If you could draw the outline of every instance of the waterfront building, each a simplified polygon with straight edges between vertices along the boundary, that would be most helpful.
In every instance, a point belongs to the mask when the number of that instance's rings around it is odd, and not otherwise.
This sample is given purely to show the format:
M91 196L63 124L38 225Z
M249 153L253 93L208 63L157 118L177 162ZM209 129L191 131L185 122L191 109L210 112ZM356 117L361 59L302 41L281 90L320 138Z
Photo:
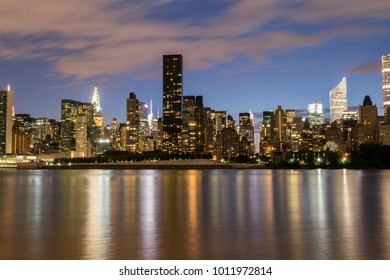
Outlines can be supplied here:
M9 84L7 90L0 90L0 154L8 154L12 153L12 136L13 114L14 116L13 108L14 104L13 103L13 93Z
M204 126L204 119L205 119L203 107L203 96L183 96L183 116L182 139L182 151L187 152L194 152L203 153L205 149L204 145L205 141Z
M196 147L196 129L197 123L195 113L196 109L196 105L195 96L183 96L183 110L182 114L183 118L182 135L182 152L194 152Z
M92 103L87 103L66 99L61 100L61 121L60 144L60 152L66 152L75 151L76 145L76 120L77 116L85 116L87 120L87 137L90 142L93 138L93 129L92 131L94 121L93 116L93 107Z
M385 122L386 124L390 124L390 54L386 54L381 57L382 64L382 86L383 90L384 106L384 114Z
M211 154L215 154L214 151L214 128L213 117L214 111L210 107L206 107L205 109L204 107L204 149L205 153Z
M174 152L181 151L182 116L183 72L183 58L181 54L175 54L171 55L164 55L163 58L163 127L163 151Z
M150 147L149 142L150 132L148 116L149 106L144 102L139 101L139 150L140 152L149 151Z
M329 92L330 106L330 122L339 121L342 119L343 112L348 110L347 103L347 81L345 77L344 77L338 85Z
M78 115L76 118L75 128L76 132L76 145L74 157L90 157L91 155L91 146L88 140L88 123L87 116L85 115Z
M139 100L136 98L136 94L133 92L131 92L127 100L126 113L127 111L126 126L126 150L132 152L139 152L139 141L140 121L140 112L139 108L140 104Z
M240 139L236 129L230 127L226 127L219 132L216 139L216 144L215 148L216 152L216 157L218 160L229 159L233 157L237 157L239 154Z
M323 106L320 101L315 101L315 102L308 104L308 122L309 122L311 126L321 125L324 124Z

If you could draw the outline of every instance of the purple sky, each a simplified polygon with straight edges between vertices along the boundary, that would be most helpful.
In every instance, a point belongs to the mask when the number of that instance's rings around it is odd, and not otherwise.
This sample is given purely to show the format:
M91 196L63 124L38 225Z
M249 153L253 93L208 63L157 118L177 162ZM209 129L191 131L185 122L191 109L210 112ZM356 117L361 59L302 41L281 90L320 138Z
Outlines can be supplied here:
M323 102L325 109L329 107L328 93L346 75L348 83L348 106L357 106L361 104L365 95L370 95L383 115L380 64L381 55L390 52L390 1L384 0L236 0L191 1L187 0L134 0L130 1L86 0L36 0L32 1L12 0L2 0L0 6L0 84L3 89L11 82L15 97L15 113L28 113L35 117L45 116L59 119L61 99L71 99L91 102L95 82L99 86L102 109L107 123L114 117L124 122L126 101L129 92L135 91L139 100L149 103L153 98L154 114L162 103L162 55L180 52L184 58L184 95L204 95L204 104L218 110L226 110L237 120L238 113L250 110L256 113L275 108L279 104L286 108L306 110L307 104L316 101Z

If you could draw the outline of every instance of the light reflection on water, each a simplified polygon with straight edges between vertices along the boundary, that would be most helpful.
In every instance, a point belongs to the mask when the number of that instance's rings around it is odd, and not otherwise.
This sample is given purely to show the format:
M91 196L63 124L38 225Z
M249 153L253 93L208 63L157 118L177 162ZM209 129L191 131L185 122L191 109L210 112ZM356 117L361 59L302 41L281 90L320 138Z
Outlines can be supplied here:
M353 170L319 170L66 170L0 171L0 259L390 259L390 171L382 170L357 171Z

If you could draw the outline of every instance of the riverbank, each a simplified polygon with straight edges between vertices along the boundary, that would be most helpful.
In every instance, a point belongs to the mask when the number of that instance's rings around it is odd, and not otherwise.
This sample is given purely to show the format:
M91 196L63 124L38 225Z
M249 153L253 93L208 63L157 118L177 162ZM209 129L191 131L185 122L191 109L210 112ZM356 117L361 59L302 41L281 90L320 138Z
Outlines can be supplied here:
M91 163L69 164L56 164L50 165L39 163L24 163L18 164L17 168L20 169L261 169L265 167L258 164L253 164L237 163L233 164L229 163L223 163L218 161L205 159L195 159L193 160L173 160L149 162L134 162L100 163Z

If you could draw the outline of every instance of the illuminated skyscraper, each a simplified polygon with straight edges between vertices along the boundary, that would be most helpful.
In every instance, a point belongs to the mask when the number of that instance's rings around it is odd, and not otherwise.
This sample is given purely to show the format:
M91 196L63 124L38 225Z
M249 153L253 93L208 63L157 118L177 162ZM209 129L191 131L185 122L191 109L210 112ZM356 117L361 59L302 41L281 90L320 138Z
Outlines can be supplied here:
M87 157L91 156L90 151L90 144L88 140L88 128L87 117L84 115L80 115L76 117L75 127L76 133L76 145L75 150L77 154L77 157Z
M322 125L324 122L323 107L322 103L317 101L309 104L308 105L308 122L309 122L311 127L314 126L318 125Z
M240 135L239 133L241 143L240 154L250 156L254 155L255 151L254 138L254 123L253 114L250 112L246 113L239 113L239 121Z
M287 120L285 112L282 108L282 106L278 105L278 107L275 111L274 116L274 144L276 148L282 150L284 145L287 141L287 130L286 132L287 124Z
M131 92L127 101L127 105L126 110L127 114L126 129L126 150L133 152L138 152L139 142L140 119L139 110L140 103L136 96L135 92Z
M382 82L384 101L384 109L385 123L390 124L390 54L387 54L382 56Z
M9 84L7 90L0 90L0 154L12 153L12 136L13 114L13 93L11 89Z
M181 147L182 117L182 104L183 82L183 59L181 54L177 54L173 55L164 55L163 58L163 150L171 152L180 151Z
M270 111L263 111L263 122L260 123L260 154L270 156L270 154L273 148L274 130L274 113L271 109Z
M338 85L333 89L329 92L330 106L330 121L332 122L337 121L342 119L343 112L348 110L347 105L347 82L345 76Z
M85 103L67 99L63 99L61 106L61 116L60 149L62 152L75 151L76 147L76 120L77 116L85 116L87 120L87 133L88 141L91 141L93 133L92 132L92 128L94 120L93 117L93 107L92 103Z
M95 126L100 127L98 128L103 128L104 124L104 119L102 115L102 109L101 107L99 94L97 85L94 88L93 98L92 96L92 102L94 114L94 120Z

